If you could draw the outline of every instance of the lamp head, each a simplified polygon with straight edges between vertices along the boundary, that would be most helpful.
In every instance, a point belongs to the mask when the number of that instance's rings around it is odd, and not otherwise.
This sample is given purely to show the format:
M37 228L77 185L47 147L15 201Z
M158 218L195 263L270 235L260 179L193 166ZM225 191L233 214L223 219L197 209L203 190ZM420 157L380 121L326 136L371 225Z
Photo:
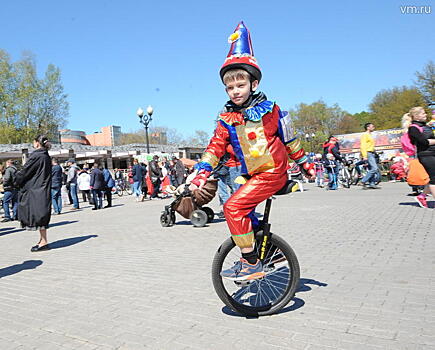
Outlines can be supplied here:
M146 110L147 114L151 116L153 113L153 107L149 105Z
M144 114L144 111L140 106L137 110L136 114L137 114L140 119Z

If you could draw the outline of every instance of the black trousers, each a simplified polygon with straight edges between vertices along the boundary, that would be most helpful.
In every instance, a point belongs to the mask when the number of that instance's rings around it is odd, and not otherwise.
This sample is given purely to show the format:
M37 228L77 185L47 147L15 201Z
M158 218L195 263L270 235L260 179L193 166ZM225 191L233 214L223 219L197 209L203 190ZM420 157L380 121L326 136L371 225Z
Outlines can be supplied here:
M422 157L418 157L418 158L420 162L423 166L428 174L430 179L429 182L430 185L435 185L435 156L420 156Z
M109 207L113 206L112 205L112 188L106 188L104 192L105 192L106 199Z
M159 192L160 192L160 187L161 181L159 177L156 181L152 183L153 185L153 192L151 196L151 198L155 198L157 197Z

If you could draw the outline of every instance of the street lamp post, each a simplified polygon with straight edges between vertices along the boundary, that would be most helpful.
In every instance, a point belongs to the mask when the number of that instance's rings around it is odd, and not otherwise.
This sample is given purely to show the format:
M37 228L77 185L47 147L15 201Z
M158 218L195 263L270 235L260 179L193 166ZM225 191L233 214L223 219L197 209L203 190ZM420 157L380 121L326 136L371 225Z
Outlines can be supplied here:
M150 152L149 145L148 130L148 126L152 119L153 110L152 106L148 106L146 110L146 114L145 115L143 108L139 107L136 113L139 118L140 122L144 125L145 129L146 137L147 153L149 154Z
M316 135L314 134L316 133L306 133L305 136L306 141L309 142L310 146L310 153L314 152L313 151L313 147L312 143Z

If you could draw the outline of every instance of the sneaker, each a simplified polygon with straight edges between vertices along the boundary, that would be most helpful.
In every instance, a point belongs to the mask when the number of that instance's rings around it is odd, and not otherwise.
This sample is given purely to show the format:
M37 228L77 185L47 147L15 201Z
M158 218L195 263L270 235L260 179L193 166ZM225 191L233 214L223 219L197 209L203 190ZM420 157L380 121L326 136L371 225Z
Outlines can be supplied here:
M381 189L381 187L373 184L374 185L368 185L368 188L373 189Z
M11 218L6 218L4 219L0 222L4 222L2 223L13 221Z
M420 207L424 208L428 208L427 202L426 200L426 196L422 194L419 195L415 197L415 198Z
M247 260L242 258L234 264L234 266L229 269L223 271L219 274L224 278L235 281L242 281L258 279L264 277L265 273L264 274L262 263L258 259L256 264L249 264Z

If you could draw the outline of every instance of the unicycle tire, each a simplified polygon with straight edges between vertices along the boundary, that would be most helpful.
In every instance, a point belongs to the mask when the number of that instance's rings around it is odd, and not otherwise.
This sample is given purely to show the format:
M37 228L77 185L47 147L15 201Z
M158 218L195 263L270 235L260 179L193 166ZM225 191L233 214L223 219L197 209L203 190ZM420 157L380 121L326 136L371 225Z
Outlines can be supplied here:
M224 263L229 267L228 263L234 262L233 258L240 257L240 252L231 237L223 242L216 253L212 265L212 277L213 285L218 296L225 305L234 311L245 316L259 317L276 313L287 305L294 296L299 285L300 269L296 255L292 249L285 240L275 234L271 234L270 238L266 246L266 254L264 260L264 270L266 273L265 277L250 282L245 284L228 280L221 277L220 273L222 270ZM256 240L255 249L259 250L262 235L259 231L256 235Z

